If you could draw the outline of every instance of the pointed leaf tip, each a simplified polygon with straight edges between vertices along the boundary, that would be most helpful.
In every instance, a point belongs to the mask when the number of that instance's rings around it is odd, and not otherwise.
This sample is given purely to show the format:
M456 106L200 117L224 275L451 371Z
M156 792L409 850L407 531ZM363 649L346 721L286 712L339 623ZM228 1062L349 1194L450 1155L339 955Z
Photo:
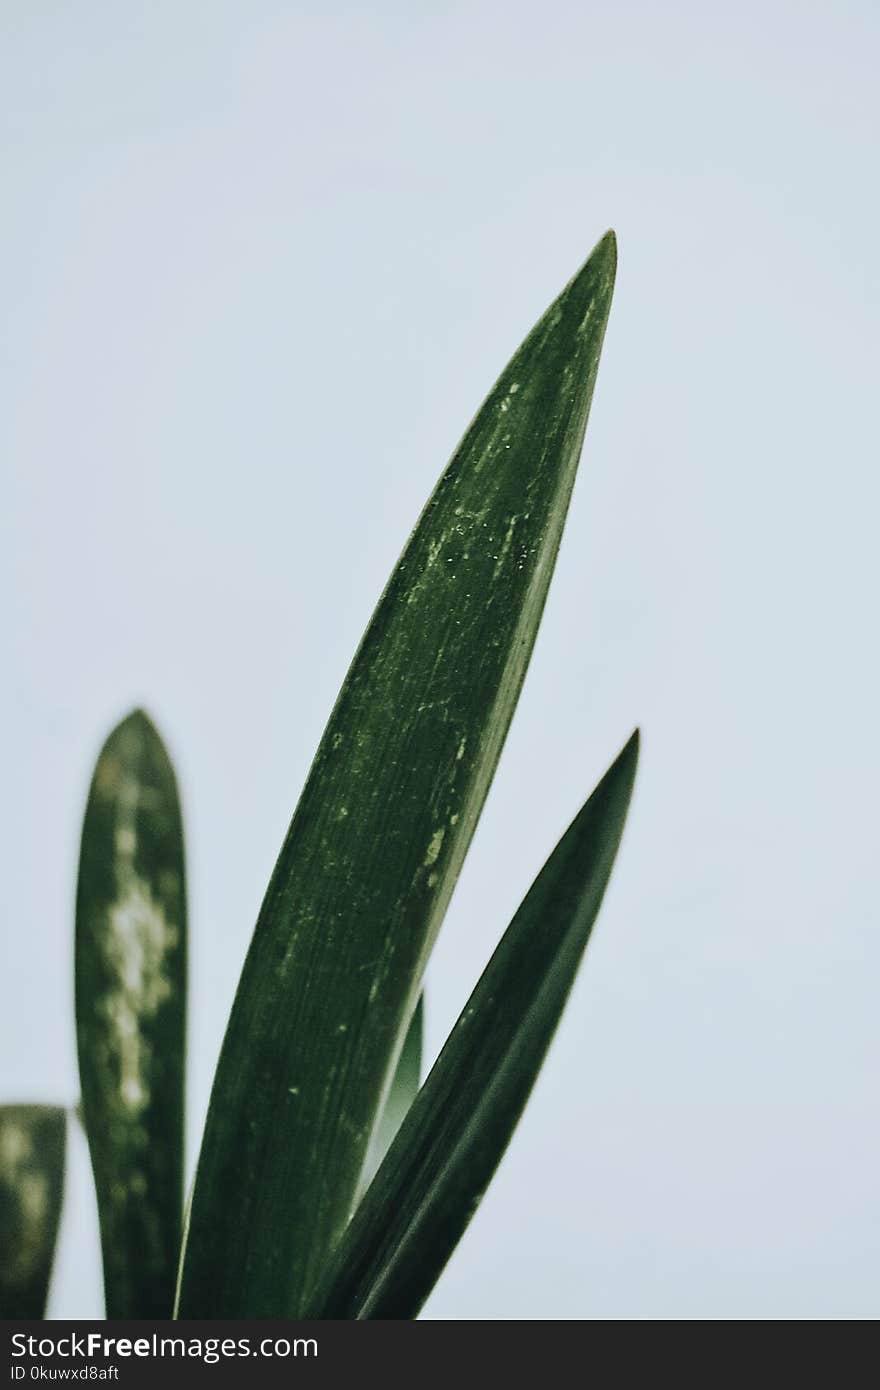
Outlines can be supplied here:
M582 322L577 330L579 335L589 329L594 335L597 324L601 324L601 334L609 311L616 278L617 260L617 243L614 231L608 231L593 248L590 254L553 303L542 321L554 325L560 322L560 310L564 311L571 305ZM589 347L594 348L595 344L591 342ZM600 336L598 346L602 347Z
M637 764L640 753L641 743L641 732L638 726L633 731L620 753L618 761L626 757L633 760L633 762Z
M124 724L129 723L133 726L156 733L156 726L147 711L142 707L139 706L134 708L123 722Z
M124 742L133 753L137 745L144 748L159 747L164 751L164 743L154 722L143 707L135 707L111 730L104 744L104 750L110 749L115 750Z

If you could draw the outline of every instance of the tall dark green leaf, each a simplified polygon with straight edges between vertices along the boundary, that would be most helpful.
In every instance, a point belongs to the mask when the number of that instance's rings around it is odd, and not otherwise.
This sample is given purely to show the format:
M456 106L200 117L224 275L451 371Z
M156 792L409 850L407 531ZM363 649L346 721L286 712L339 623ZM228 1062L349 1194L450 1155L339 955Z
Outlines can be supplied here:
M62 1108L33 1105L0 1106L0 1318L40 1320L44 1317L61 1211L66 1145L66 1115Z
M635 776L638 748L637 733L628 743L547 861L500 943L335 1252L308 1316L332 1319L402 1319L415 1317L469 1222L499 1162L525 1104L552 1037L602 900L621 836Z
M422 972L489 787L534 643L577 467L613 287L616 245L610 232L516 353L468 430L429 502L385 590L337 701L266 894L237 994L216 1076L192 1201L179 1304L180 1317L296 1317L348 1217L386 1079L396 1065L404 1021L414 1006Z
M83 826L76 909L76 1018L83 1119L91 1152L100 1221L107 1314L110 1318L158 1318L171 1316L181 1236L182 1216L186 967L186 918L182 821L173 769L158 734L146 715L137 710L112 732L101 752L92 781Z

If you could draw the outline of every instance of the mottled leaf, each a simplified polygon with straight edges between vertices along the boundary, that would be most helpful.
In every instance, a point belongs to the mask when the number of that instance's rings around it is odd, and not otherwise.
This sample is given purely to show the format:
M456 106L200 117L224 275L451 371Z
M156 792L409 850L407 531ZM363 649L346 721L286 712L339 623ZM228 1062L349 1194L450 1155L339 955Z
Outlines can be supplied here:
M237 994L217 1071L192 1201L179 1304L182 1317L297 1317L349 1215L373 1126L432 945L487 793L530 656L557 552L585 429L613 285L616 247L609 232L514 356L468 430L429 502L384 593L336 703L266 894Z
M0 1318L40 1320L44 1317L61 1211L66 1147L66 1115L62 1108L33 1105L0 1106Z
M186 919L182 822L173 768L156 730L143 712L136 711L114 730L101 751L91 785L83 827L76 908L76 1020L83 1117L93 1165L100 1222L107 1314L111 1319L171 1317L182 1226L186 958Z
M552 1038L600 906L621 837L636 770L639 737L635 733L563 837L527 895L480 980L336 1250L308 1316L329 1319L408 1319L416 1316L470 1220L510 1139Z

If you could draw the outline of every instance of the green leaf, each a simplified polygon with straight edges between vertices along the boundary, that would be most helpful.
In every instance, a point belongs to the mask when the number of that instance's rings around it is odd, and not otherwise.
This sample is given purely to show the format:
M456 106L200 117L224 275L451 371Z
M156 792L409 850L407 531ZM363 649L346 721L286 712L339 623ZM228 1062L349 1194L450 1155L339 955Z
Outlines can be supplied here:
M350 1213L377 1112L427 960L491 781L531 653L561 535L582 442L612 291L617 252L610 232L514 356L468 430L416 526L375 612L331 716L266 894L233 1008L216 1075L191 1206L178 1309L182 1318L297 1318Z
M40 1319L44 1317L61 1211L66 1147L66 1115L62 1108L33 1105L0 1106L0 1319Z
M533 1085L559 1019L601 903L621 837L636 770L639 737L635 733L555 849L522 904L480 980L332 1258L308 1317L330 1319L403 1319L416 1317L470 1220L504 1152Z
M144 713L135 711L111 733L101 752L92 781L83 825L76 908L76 1019L83 1120L90 1147L100 1221L107 1314L110 1319L169 1317L172 1313L182 1225L186 963L186 915L182 820L173 769L157 731Z
M423 994L419 999L409 1026L388 1096L381 1109L361 1178L361 1188L365 1190L374 1175L397 1132L419 1089L423 1040Z

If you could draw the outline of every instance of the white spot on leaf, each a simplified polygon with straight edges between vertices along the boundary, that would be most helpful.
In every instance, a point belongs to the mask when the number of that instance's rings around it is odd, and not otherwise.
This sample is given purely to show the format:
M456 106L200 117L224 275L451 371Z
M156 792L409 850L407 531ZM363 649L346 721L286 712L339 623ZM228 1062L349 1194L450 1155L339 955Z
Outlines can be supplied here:
M108 1048L118 1085L119 1110L128 1119L138 1117L150 1103L151 1048L142 1023L154 1017L163 1003L172 995L172 984L167 972L167 957L180 940L177 926L168 920L163 903L154 896L150 882L141 876L136 869L138 784L132 779L118 789L118 822L114 833L116 896L108 908L104 953L112 984L97 1005L109 1028Z
M435 863L439 856L442 846L445 833L445 827L441 827L434 832L428 847L424 861L424 866L429 867Z

